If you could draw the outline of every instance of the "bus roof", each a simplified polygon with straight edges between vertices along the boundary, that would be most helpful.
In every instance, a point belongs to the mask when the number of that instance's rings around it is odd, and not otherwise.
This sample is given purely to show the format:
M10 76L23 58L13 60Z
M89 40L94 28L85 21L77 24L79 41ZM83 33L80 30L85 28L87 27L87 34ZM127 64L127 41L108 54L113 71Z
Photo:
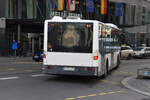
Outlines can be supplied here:
M92 20L80 19L79 17L75 18L77 17L70 17L70 16L65 19L63 17L57 16L55 16L51 19L45 20L45 22L97 22L101 24L105 24L101 22L96 20Z
M108 27L114 28L120 30L115 24L109 23L105 23L105 25L110 26Z

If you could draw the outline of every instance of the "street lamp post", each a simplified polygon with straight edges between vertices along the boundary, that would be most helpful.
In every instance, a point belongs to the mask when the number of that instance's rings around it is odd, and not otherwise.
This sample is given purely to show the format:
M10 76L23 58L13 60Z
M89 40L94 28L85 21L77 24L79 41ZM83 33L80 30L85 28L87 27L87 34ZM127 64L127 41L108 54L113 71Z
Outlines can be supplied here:
M17 18L18 20L21 19L22 15L21 17L22 13L22 8L21 10L22 6L22 0L18 0L17 3ZM20 23L18 23L18 29L17 27L18 31L17 29L18 33L18 43L20 40L20 31L21 33Z
M148 12L147 17L148 18L147 25L147 38L146 43L147 41L147 46L149 46L150 42L149 44L150 40L150 35L149 31L150 23L150 12Z

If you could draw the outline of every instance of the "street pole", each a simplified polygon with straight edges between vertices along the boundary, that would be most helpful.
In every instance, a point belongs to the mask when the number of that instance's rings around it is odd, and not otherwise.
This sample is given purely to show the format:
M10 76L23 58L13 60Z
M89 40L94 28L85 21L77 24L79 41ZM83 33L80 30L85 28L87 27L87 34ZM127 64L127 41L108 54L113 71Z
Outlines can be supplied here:
M21 17L22 13L22 8L21 10L22 6L22 0L18 0L17 3L17 18L18 20L21 19L22 15ZM18 38L17 36L18 39L18 43L20 40L20 31L21 33L20 23L18 23L18 29L17 27L18 31L17 29L18 34Z
M150 35L149 31L150 23L150 17L149 19L150 15L150 12L148 12L147 17L148 17L147 28L147 38L146 43L147 41L147 46L149 46L150 42L149 44L150 40Z
M18 43L20 40L20 24L18 24Z
M137 33L135 33L135 39L134 44L136 50L137 48Z

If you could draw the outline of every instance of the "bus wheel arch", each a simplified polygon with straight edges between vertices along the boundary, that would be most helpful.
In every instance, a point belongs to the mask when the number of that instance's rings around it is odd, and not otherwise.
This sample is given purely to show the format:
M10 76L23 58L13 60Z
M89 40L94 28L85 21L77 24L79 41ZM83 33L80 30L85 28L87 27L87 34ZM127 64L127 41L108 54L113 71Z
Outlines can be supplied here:
M120 64L120 55L118 55L117 58L117 63L116 68L118 68Z
M109 60L107 58L105 65L104 73L104 77L105 79L108 75L109 64Z
M129 61L132 57L132 55L130 54L128 54L127 58Z

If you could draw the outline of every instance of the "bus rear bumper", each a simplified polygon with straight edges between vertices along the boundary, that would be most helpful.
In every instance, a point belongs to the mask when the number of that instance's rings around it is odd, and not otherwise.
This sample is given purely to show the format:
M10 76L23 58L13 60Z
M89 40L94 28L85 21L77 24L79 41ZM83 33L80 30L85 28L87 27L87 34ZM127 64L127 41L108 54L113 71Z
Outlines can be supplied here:
M42 69L44 74L59 75L73 75L88 76L98 76L98 67L86 67L84 66L85 67L77 66L76 67L70 66L65 67L63 66L53 66L55 65L52 66L48 65L44 65Z

